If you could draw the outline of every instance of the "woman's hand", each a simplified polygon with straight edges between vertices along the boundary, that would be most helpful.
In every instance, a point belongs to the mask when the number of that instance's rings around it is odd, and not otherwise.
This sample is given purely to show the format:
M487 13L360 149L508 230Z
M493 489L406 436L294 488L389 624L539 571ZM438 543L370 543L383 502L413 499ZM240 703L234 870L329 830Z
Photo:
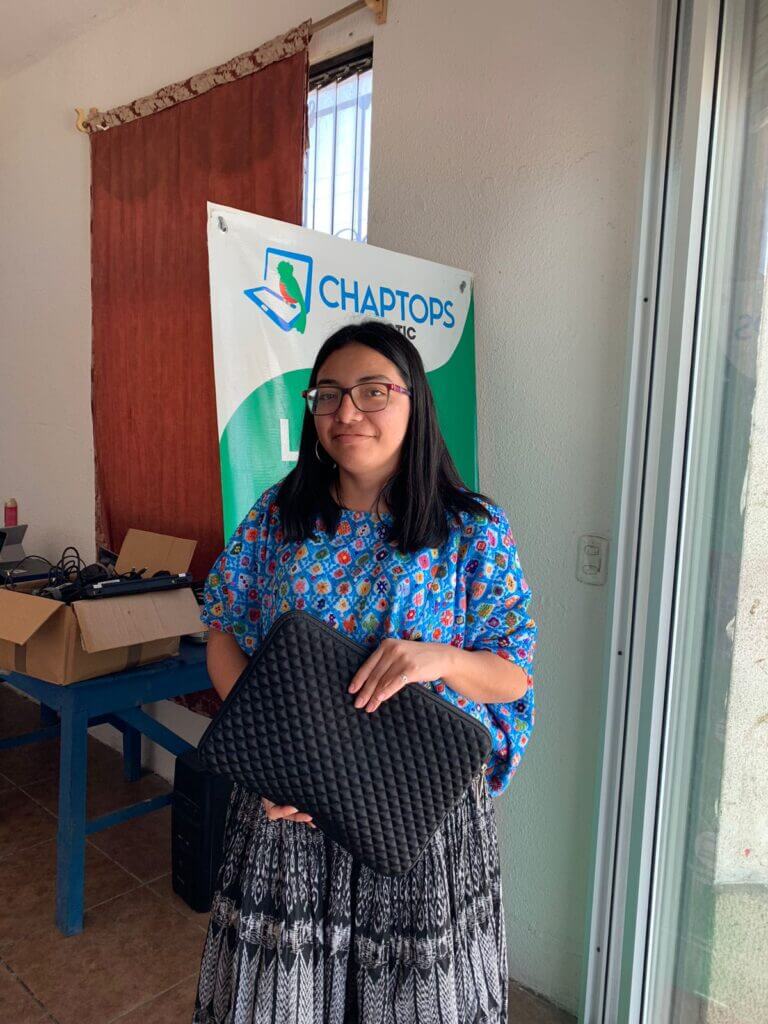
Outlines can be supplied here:
M359 692L354 705L371 713L382 703L410 683L434 681L444 676L448 671L455 648L448 644L386 638L355 673L348 688L349 693Z
M278 805L271 801L265 797L261 797L267 818L274 821L283 818L298 822L306 822L312 829L317 827L313 822L312 817L308 814L303 812L299 812L298 809L290 805Z

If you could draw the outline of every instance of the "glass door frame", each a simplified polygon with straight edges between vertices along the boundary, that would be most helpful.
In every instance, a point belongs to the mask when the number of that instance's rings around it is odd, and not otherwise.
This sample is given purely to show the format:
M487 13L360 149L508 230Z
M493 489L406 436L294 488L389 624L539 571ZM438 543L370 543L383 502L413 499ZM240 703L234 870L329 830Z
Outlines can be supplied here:
M639 212L623 418L624 442L615 517L616 556L610 583L612 613L604 650L603 747L595 797L595 829L580 1020L586 1024L639 1024L647 1019L644 997L658 822L665 813L669 772L682 768L665 759L664 728L673 707L680 711L682 695L673 689L673 626L680 567L686 472L689 446L702 265L720 58L722 22L726 0L659 0L656 11L653 79L641 208Z

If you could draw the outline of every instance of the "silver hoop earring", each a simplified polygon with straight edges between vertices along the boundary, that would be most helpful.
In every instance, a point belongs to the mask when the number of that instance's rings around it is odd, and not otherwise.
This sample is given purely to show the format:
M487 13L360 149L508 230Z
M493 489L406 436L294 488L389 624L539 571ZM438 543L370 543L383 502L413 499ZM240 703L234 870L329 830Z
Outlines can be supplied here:
M333 469L337 468L337 464L333 460L331 465L330 465L322 459L318 451L319 439L316 439L315 446L315 453L317 458L323 465L328 466Z

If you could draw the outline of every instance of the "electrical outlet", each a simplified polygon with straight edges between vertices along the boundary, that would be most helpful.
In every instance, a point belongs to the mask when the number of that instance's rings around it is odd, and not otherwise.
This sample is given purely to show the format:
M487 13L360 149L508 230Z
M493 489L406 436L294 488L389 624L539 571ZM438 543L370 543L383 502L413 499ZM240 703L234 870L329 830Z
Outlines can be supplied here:
M592 585L601 585L606 582L607 574L608 542L605 538L595 535L582 535L578 541L578 548L576 576L579 581Z

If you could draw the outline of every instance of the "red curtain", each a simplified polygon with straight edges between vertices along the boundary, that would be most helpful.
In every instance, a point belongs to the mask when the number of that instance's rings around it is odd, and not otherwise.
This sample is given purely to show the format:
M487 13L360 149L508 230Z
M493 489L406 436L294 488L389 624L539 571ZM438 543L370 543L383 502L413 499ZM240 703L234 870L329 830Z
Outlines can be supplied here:
M197 580L205 577L224 543L212 349L206 231L207 200L298 224L301 220L308 61L306 49L259 71L154 114L91 136L92 204L92 404L96 476L96 525L98 542L117 551L128 528L135 527L198 540L191 570Z

